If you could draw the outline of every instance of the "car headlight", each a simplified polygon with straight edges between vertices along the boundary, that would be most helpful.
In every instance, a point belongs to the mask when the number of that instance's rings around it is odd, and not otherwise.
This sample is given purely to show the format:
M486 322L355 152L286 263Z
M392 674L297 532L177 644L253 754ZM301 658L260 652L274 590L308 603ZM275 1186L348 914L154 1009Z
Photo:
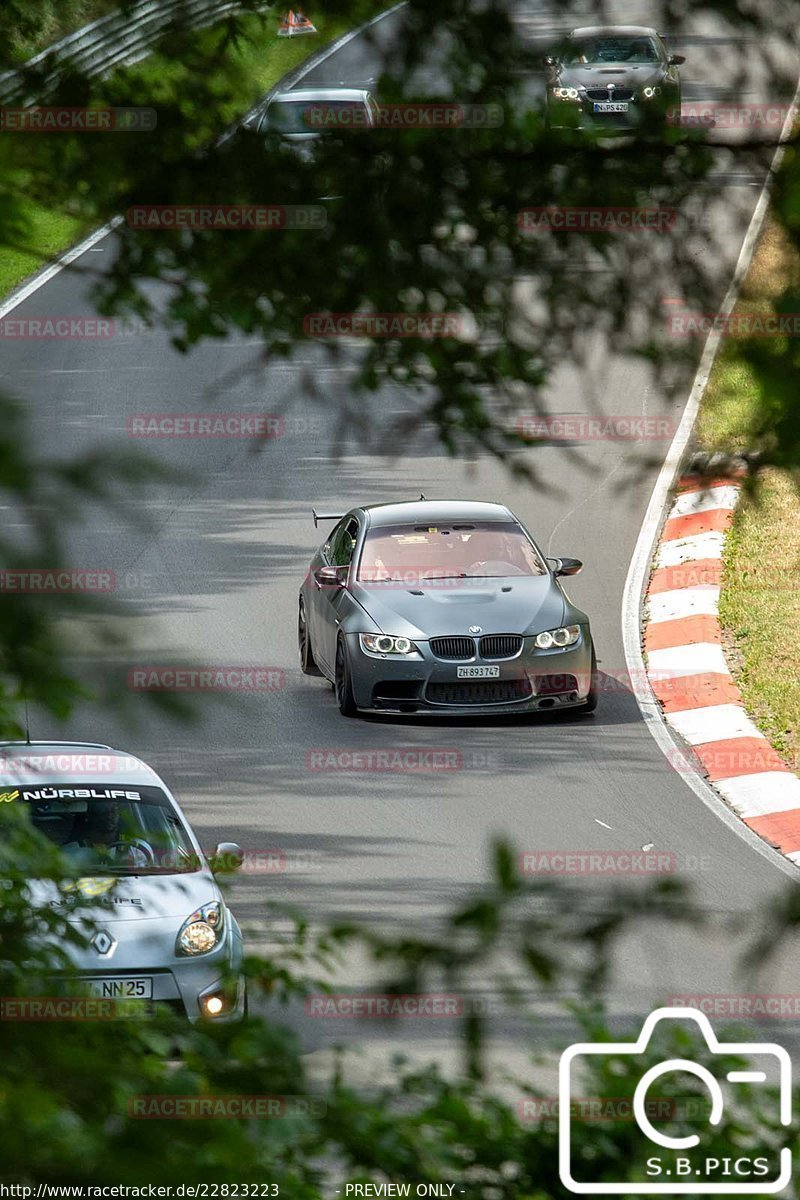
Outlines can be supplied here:
M662 90L660 86L648 86L643 89L643 94L644 98L649 99L660 96L662 94Z
M539 649L548 650L554 648L564 648L574 644L580 637L580 625L567 626L539 633L535 639L535 646Z
M369 653L378 654L407 655L418 651L416 645L406 637L396 637L380 634L360 634L361 647Z
M567 100L577 100L579 97L579 92L577 88L571 87L564 87L556 86L552 88L552 95L558 99Z
M223 908L220 902L215 901L201 907L189 916L182 925L176 941L176 954L183 956L194 956L207 953L214 949L220 942L223 929Z

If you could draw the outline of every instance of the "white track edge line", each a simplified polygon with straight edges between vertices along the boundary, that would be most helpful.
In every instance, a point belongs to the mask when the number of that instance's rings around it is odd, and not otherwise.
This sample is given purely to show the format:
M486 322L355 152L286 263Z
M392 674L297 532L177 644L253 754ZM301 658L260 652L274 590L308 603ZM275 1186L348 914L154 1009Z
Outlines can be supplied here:
M681 745L672 735L647 680L641 645L641 610L645 584L672 487L682 462L696 419L700 403L721 339L720 332L712 331L707 340L682 417L657 478L633 552L623 592L621 616L623 643L630 685L647 728L665 757ZM726 317L735 305L767 213L772 180L785 154L784 140L788 135L800 95L799 79L770 168L742 245L733 276L720 311ZM706 807L716 814L736 835L781 872L796 881L798 868L776 848L770 846L742 822L699 772L681 776Z
M0 302L0 320L11 311L85 253L115 229L124 219L120 216L116 216L101 228L96 230L79 243L59 256L55 261L43 267L30 279L21 285Z

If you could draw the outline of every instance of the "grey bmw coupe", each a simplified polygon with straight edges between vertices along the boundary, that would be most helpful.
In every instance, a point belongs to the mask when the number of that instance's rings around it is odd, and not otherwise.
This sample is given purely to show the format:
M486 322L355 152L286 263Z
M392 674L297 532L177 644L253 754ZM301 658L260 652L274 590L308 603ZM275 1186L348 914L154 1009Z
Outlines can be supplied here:
M661 36L652 28L634 25L585 27L574 30L558 52L544 59L548 74L546 93L547 117L551 126L593 129L629 127L647 123L680 122L681 83L678 68L685 60L683 56L669 53Z
M331 533L314 557L299 594L298 636L301 667L307 675L324 675L334 686L339 710L345 717L370 712L442 715L507 714L573 707L592 712L596 706L595 657L588 617L565 595L558 578L576 574L583 564L572 558L545 559L528 532L504 504L429 500L358 507L346 513L314 513L314 519L336 521Z

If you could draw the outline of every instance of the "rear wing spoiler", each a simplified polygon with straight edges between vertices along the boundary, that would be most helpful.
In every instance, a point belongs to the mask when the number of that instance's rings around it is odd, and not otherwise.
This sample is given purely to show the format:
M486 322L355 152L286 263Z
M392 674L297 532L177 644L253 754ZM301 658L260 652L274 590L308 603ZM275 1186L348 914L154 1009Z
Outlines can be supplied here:
M316 528L320 520L328 520L337 521L341 519L345 514L341 512L334 513L326 512L318 512L314 509L312 509L312 514L315 527Z

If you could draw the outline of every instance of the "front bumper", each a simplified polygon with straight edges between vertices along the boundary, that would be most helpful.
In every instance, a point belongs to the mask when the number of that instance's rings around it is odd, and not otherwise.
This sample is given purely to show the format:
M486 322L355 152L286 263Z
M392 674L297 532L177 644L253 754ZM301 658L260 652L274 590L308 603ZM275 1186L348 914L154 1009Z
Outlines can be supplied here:
M144 978L152 980L152 999L139 1002L121 997L120 1011L136 1014L137 1008L145 1015L161 1003L194 1023L202 1019L213 1020L215 1024L240 1020L245 1013L246 989L242 973L243 949L241 933L238 924L228 910L224 938L220 945L210 953L193 958L176 956L170 946L167 953L147 952L136 938L121 937L112 955L99 968L97 954L90 948L70 951L75 974L64 981L66 991L81 990L81 981L131 980ZM201 1005L202 999L218 995L224 1006L217 1016L209 1014ZM116 936L126 922L115 922L106 927ZM108 998L114 998L112 988Z
M575 645L563 650L542 651L533 649L533 637L524 637L521 653L510 659L482 658L479 653L467 661L444 660L433 655L427 642L417 642L421 653L407 656L373 656L362 651L357 633L347 636L351 680L356 704L360 711L439 716L501 715L580 707L586 702L592 683L592 640L587 627L582 627L581 637ZM497 678L484 680L460 680L457 669L461 666L498 668Z
M573 129L600 132L607 130L613 133L637 128L649 120L663 124L667 123L668 105L658 99L647 101L632 100L628 102L628 110L622 113L599 113L594 111L594 101L587 99L576 101L547 100L548 122L551 128Z

